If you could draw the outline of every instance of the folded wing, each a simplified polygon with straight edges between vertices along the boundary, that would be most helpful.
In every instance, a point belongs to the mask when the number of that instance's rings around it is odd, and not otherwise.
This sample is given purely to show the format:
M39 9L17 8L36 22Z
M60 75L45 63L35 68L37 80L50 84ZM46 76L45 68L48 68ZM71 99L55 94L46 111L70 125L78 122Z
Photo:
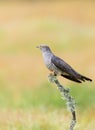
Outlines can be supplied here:
M62 74L60 75L70 80L80 83L83 81L88 80L89 81L93 81L91 79L84 76L75 71L72 67L63 60L60 58L54 55L51 60L51 61L57 68L61 70Z

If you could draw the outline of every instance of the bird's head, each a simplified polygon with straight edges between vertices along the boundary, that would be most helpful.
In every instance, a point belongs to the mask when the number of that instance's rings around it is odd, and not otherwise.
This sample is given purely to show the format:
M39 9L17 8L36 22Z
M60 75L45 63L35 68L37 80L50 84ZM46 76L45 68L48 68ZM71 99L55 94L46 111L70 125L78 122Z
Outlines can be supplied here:
M42 52L51 51L49 47L50 46L44 45L46 44L42 44L38 46L35 48L39 48Z

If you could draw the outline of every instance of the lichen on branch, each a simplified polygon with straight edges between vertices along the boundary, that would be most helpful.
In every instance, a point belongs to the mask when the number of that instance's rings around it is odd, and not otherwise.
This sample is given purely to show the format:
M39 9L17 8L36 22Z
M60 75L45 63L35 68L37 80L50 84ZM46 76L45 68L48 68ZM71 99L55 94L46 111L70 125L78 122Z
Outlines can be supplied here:
M52 74L49 74L48 79L49 77L49 81L52 83L54 83L58 86L57 87L59 90L61 94L63 99L66 100L67 108L71 113L72 114L72 118L69 130L74 130L74 129L76 122L76 115L75 106L75 102L74 98L70 95L70 89L66 88L62 85L60 83L57 78L57 77Z

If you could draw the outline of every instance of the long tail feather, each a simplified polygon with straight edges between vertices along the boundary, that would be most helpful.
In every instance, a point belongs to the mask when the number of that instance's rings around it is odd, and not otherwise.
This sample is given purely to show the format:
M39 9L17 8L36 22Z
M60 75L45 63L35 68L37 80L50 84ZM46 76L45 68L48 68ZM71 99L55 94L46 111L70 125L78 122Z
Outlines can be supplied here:
M80 75L80 79L83 81L87 81L86 80L91 82L93 80L89 78L82 75Z
M81 83L81 81L73 77L68 76L70 75L64 75L62 74L60 75L68 79L78 83Z
M66 75L62 74L60 75L63 76L63 77L76 82L78 83L82 83L82 81L85 82L86 80L91 82L93 80L89 78L79 74L77 78L73 77L69 76L71 75Z

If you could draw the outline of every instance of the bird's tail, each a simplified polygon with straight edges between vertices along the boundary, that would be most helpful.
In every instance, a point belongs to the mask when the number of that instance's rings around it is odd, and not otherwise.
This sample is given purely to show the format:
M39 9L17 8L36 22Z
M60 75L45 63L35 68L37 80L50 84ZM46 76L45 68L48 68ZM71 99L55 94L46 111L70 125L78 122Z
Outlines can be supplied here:
M74 77L72 77L68 75L61 74L61 76L70 80L78 83L80 83L82 82Z
M81 75L78 76L80 76L80 80L85 82L86 81L90 81L91 82L93 80L85 76Z
M91 81L90 82L93 80L89 78L79 74L78 73L76 77L71 77L73 76L67 75L62 74L60 75L66 78L75 82L80 83L87 81Z

